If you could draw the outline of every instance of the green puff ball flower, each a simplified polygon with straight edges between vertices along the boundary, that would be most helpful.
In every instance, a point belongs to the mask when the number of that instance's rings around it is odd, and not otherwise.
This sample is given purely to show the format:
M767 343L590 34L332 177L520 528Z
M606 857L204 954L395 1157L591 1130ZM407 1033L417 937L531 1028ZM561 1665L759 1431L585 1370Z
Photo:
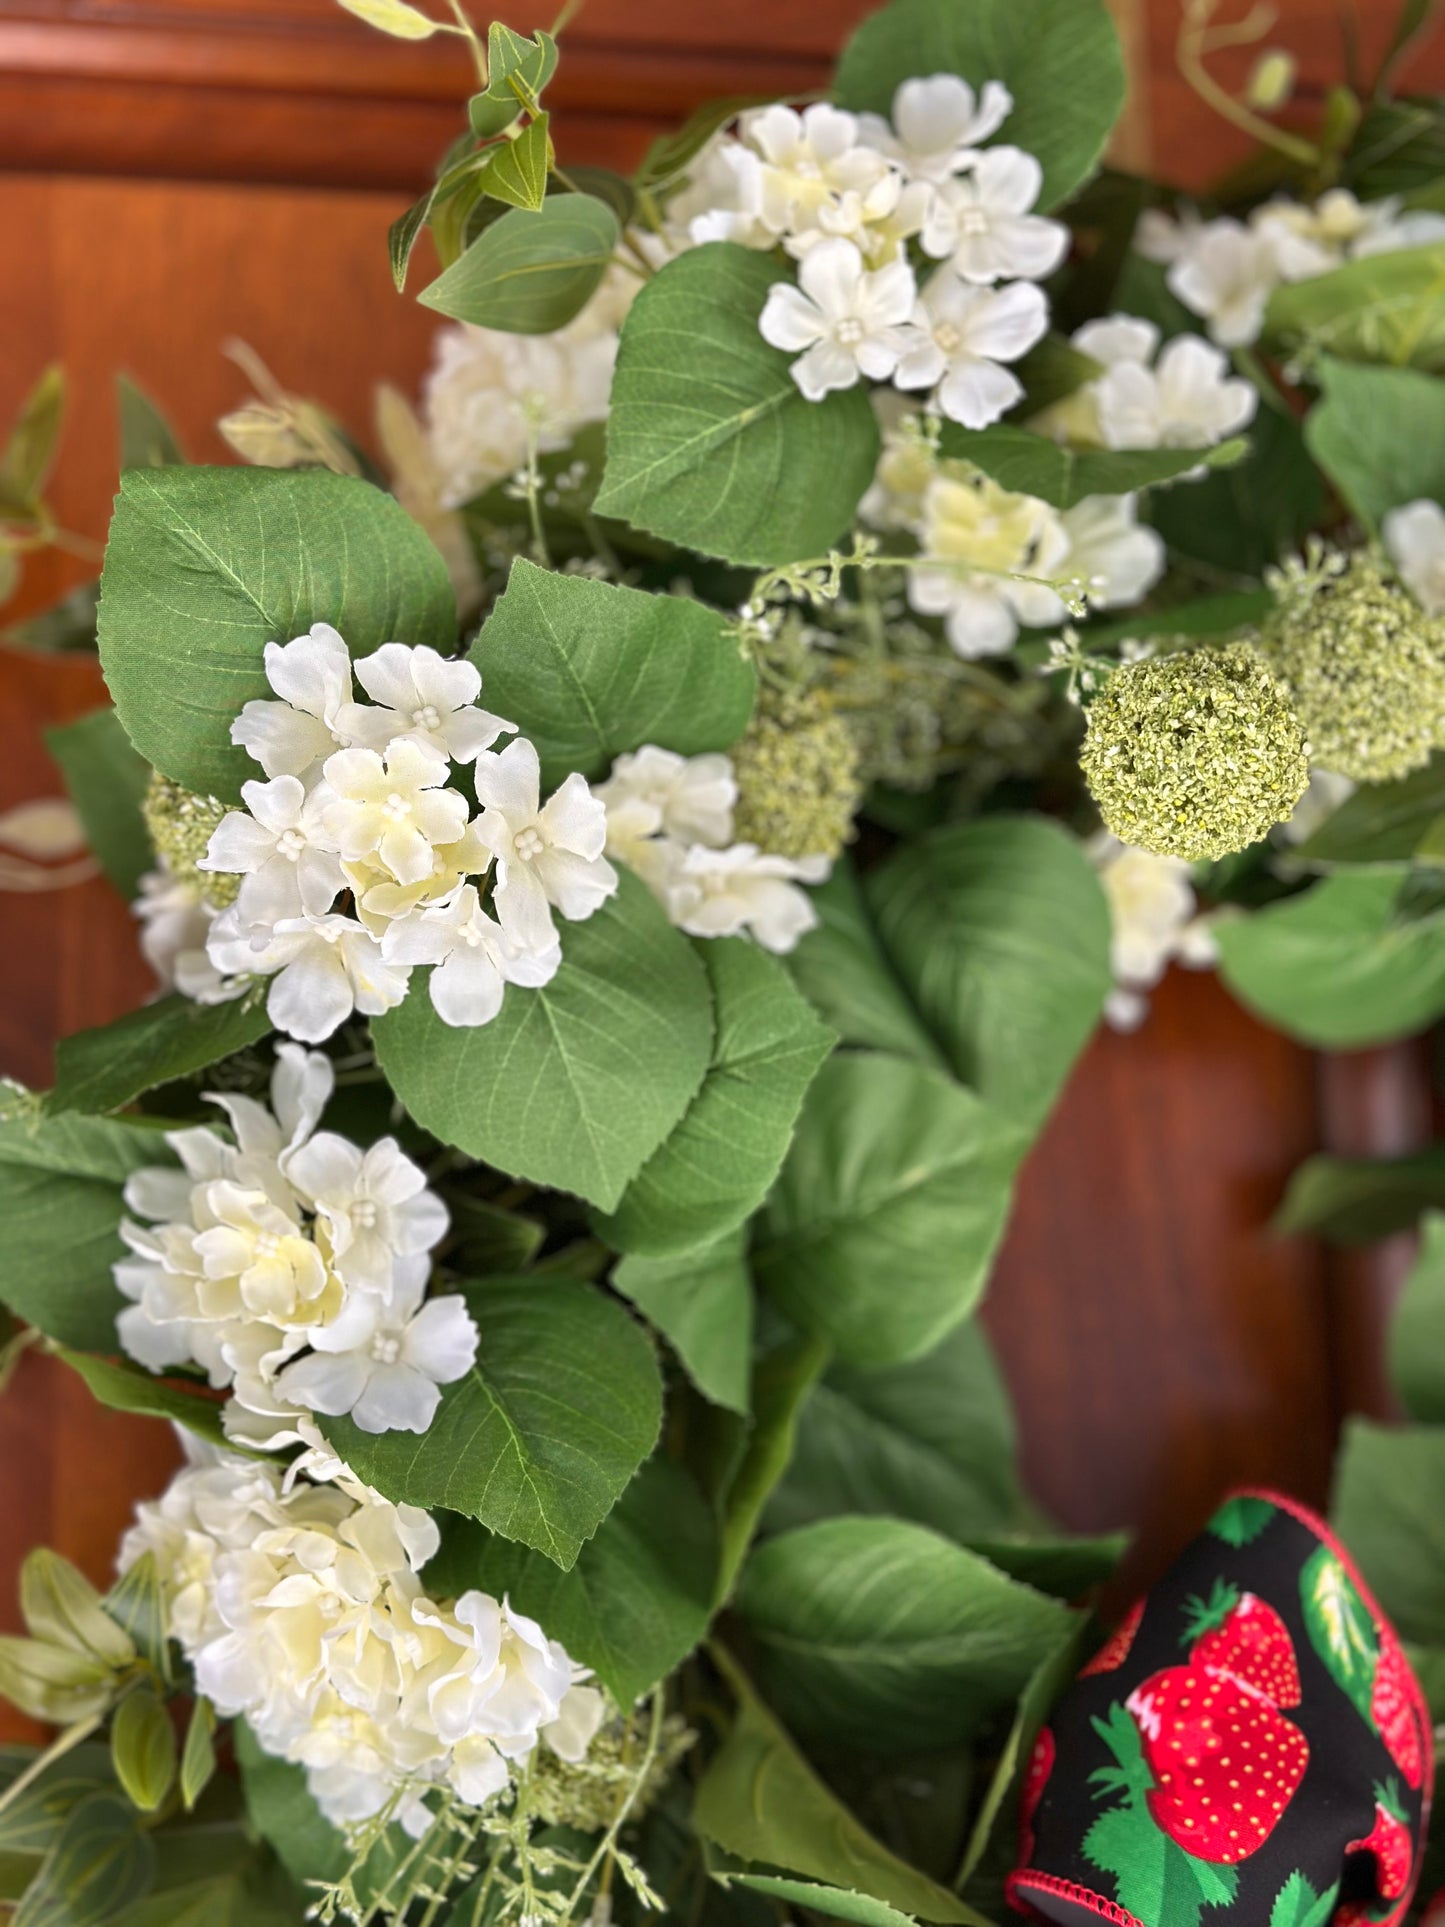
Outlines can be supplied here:
M572 1827L587 1833L601 1832L611 1825L624 1801L628 1802L628 1822L634 1824L652 1808L697 1736L677 1714L663 1720L658 1746L645 1767L649 1713L633 1712L626 1717L616 1714L604 1722L581 1760L569 1763L545 1747L539 1747L532 1756L528 1788L528 1809L547 1825Z
M750 728L731 753L738 794L734 825L735 839L757 845L765 853L796 859L817 855L836 858L849 840L862 793L857 744L849 726L814 694L765 694Z
M229 809L217 799L194 794L157 771L153 771L141 811L152 845L175 879L196 885L212 908L223 909L236 899L241 879L237 874L198 870L198 862L206 853L213 832Z
M1309 736L1312 759L1322 768L1362 783L1388 782L1424 765L1436 747L1445 746L1445 618L1428 616L1372 555L1360 553L1349 556L1335 554L1288 566L1271 579L1278 606L1263 627L1259 646L1289 692Z
M1123 842L1190 861L1219 858L1259 840L1273 824L1289 816L1308 782L1307 748L1301 723L1281 685L1252 647L1236 644L1216 650L1200 650L1127 664L1112 673L1089 709L1081 766L1107 826Z

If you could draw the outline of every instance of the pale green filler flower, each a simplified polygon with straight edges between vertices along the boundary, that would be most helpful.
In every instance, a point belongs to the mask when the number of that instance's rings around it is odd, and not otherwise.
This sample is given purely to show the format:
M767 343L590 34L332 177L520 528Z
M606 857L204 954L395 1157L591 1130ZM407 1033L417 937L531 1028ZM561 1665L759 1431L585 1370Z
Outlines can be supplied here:
M146 828L153 846L174 879L196 885L206 901L215 909L223 909L235 900L242 879L237 874L198 870L197 863L206 853L212 835L229 808L215 798L194 794L157 771L152 772L142 809Z
M527 1794L529 1811L547 1825L571 1827L585 1833L600 1832L611 1826L638 1776L639 1766L647 1758L647 1718L635 1711L625 1719L616 1715L603 1724L580 1761L568 1762L546 1748L537 1748L532 1757ZM663 1722L657 1747L628 1806L628 1824L634 1824L655 1804L682 1758L695 1743L696 1735L679 1715L669 1715Z
M1123 842L1190 861L1224 856L1257 841L1274 823L1289 816L1308 782L1307 747L1302 726L1283 688L1252 647L1238 643L1216 650L1199 650L1126 664L1112 673L1089 708L1081 766L1108 828Z
M862 797L858 751L852 731L816 694L766 693L751 726L731 753L738 794L734 823L736 840L754 844L765 853L796 859L816 855L835 858L851 838L854 818Z
M1312 758L1322 769L1365 783L1384 783L1426 765L1433 749L1445 746L1445 617L1427 615L1374 555L1315 552L1306 562L1293 561L1269 577L1279 605L1263 626L1259 646L1289 692L1309 736Z

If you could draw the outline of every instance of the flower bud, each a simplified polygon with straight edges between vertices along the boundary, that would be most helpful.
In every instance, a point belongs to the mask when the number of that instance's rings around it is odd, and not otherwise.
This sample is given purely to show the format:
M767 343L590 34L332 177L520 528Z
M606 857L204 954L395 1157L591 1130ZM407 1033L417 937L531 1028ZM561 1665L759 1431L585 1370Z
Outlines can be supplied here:
M214 797L201 797L154 770L141 808L151 843L174 879L195 884L207 902L219 910L233 902L241 884L239 876L197 869L198 861L206 855L211 837L228 808Z
M64 1727L104 1712L114 1697L116 1686L113 1670L99 1661L67 1649L37 1641L0 1636L0 1695L32 1718Z
M1275 48L1263 52L1254 65L1245 89L1245 101L1248 106L1262 112L1274 111L1285 105L1293 95L1297 73L1297 64L1293 55L1285 49Z
M20 1605L27 1628L35 1639L83 1654L112 1669L128 1666L136 1657L135 1646L126 1633L104 1610L99 1593L77 1568L48 1548L36 1548L27 1555L20 1574Z

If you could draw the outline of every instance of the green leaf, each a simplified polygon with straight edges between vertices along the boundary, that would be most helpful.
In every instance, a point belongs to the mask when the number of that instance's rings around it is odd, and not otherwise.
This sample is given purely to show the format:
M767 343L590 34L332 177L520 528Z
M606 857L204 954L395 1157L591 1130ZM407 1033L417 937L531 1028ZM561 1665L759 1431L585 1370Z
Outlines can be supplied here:
M551 155L551 144L548 131L549 115L544 112L536 116L515 138L500 145L494 158L481 178L481 185L487 195L512 207L532 212L539 212L545 200Z
M1326 491L1294 417L1280 409L1261 404L1250 427L1249 452L1243 460L1211 472L1179 488L1165 489L1150 498L1146 514L1173 553L1208 563L1232 576L1262 576L1265 569L1299 547L1325 516ZM1172 632L1178 611L1170 609L1166 624ZM1156 632L1162 624L1159 614L1147 618Z
M1445 502L1445 383L1413 370L1358 366L1325 358L1318 369L1324 396L1306 419L1305 434L1311 453L1367 527L1376 528L1390 509L1424 496Z
M532 1264L545 1238L545 1227L536 1220L489 1204L482 1200L464 1194L450 1196L447 1201L451 1217L451 1233L444 1253L450 1268L467 1276L498 1272L519 1273Z
M845 531L873 474L879 447L878 428L864 386L832 393L819 403L806 400L791 377L791 356L764 342L757 325L770 286L786 277L773 258L721 241L689 250L670 261L640 290L625 321L612 392L604 479L595 508L655 536L737 563L766 567L826 554Z
M513 209L485 229L466 251L417 297L422 304L452 318L509 332L543 334L554 332L576 316L595 292L620 237L616 215L604 202L586 194L550 195L538 210Z
M397 1096L418 1123L437 1137L515 1176L570 1191L608 1210L677 1122L703 1081L711 1048L712 1022L706 976L694 953L641 882L623 872L618 895L587 921L566 926L563 963L544 989L510 992L498 1017L484 1027L457 1031L437 1017L419 976L401 1006L372 1023L378 1060Z
M1270 348L1309 365L1315 357L1326 354L1342 361L1414 368L1437 375L1445 372L1445 244L1438 243L1365 256L1348 262L1324 275L1276 287L1266 310L1263 339Z
M677 1254L711 1244L746 1220L763 1200L781 1165L807 1089L835 1040L791 982L782 965L745 939L718 939L696 944L713 993L715 1030L712 1061L699 1090L680 1121L628 1187L616 1211L596 1221L597 1232L618 1250L656 1257Z
M1246 1495L1227 1499L1208 1521L1206 1530L1231 1546L1241 1548L1252 1543L1277 1516L1278 1508L1270 1501Z
M1339 1882L1319 1895L1300 1871L1294 1871L1289 1877L1275 1899L1269 1918L1269 1927L1325 1927L1332 1917L1339 1892Z
M323 1817L310 1794L303 1769L263 1751L247 1723L238 1719L233 1726L235 1750L244 1789L247 1816L300 1889L309 1890L313 1884L339 1882L352 1866L354 1857L343 1834ZM398 1826L393 1826L374 1848L356 1883L363 1898L383 1889L387 1875L414 1845ZM251 1927L249 1916L242 1916L235 1927Z
M1367 1721L1372 1721L1372 1692L1378 1660L1378 1636L1372 1615L1342 1560L1329 1545L1321 1545L1307 1562L1300 1576L1301 1607L1311 1644L1338 1685Z
M169 1683L171 1676L166 1600L156 1555L147 1551L128 1566L105 1597L104 1610L133 1643L135 1648L163 1681Z
M742 1860L777 1867L833 1885L845 1886L902 1913L932 1922L973 1924L977 1918L953 1895L891 1853L865 1829L814 1772L736 1666L716 1648L713 1653L738 1703L730 1733L710 1762L696 1792L692 1820L698 1834Z
M102 665L121 720L136 749L165 774L193 791L232 800L257 767L230 739L230 727L247 700L272 696L263 668L264 644L298 637L319 620L332 624L358 654L397 638L450 652L457 638L454 598L442 558L420 526L389 496L364 481L319 470L187 467L129 471L122 478L102 575L98 633Z
M968 5L939 5L936 0L897 0L865 21L846 46L835 79L835 98L841 107L889 115L898 85L921 74L958 73L977 89L990 79L1006 84L1014 104L1000 138L1037 156L1044 170L1041 211L1065 201L1094 171L1125 98L1125 74L1116 32L1101 0L971 0Z
M569 1569L655 1443L661 1418L661 1383L647 1338L625 1310L592 1286L534 1276L523 1280L494 1279L464 1288L481 1337L476 1364L466 1378L443 1389L440 1408L426 1434L364 1434L348 1419L326 1419L322 1429L352 1469L394 1501L461 1512Z
M442 30L440 24L403 0L338 0L345 9L376 29L393 37L408 40L423 40Z
M755 1551L744 1573L738 1604L760 1652L761 1682L784 1719L818 1739L874 1751L907 1750L964 1743L986 1715L1020 1694L1037 1665L1065 1636L1071 1620L1063 1605L1015 1582L979 1558L924 1528L903 1521L842 1517L770 1538Z
M1111 983L1109 913L1097 876L1076 839L1044 818L997 816L941 830L910 843L869 879L869 900L885 947L923 1020L943 1045L955 1074L1031 1135L1039 1128L1098 1020Z
M1445 1144L1395 1159L1345 1159L1322 1154L1310 1158L1292 1174L1286 1194L1271 1226L1284 1234L1305 1232L1339 1243L1369 1243L1412 1227L1422 1212L1431 1207L1445 1208Z
M107 707L45 732L45 745L60 768L91 848L110 881L128 901L136 897L140 876L154 866L155 858L140 810L151 774L149 764L134 750L113 708Z
M109 1664L88 1655L43 1642L0 1635L0 1696L34 1719L50 1725L65 1726L100 1715L110 1706L115 1694L115 1671Z
M95 1927L147 1893L154 1875L155 1853L149 1836L140 1830L135 1812L120 1798L101 1792L80 1802L70 1814L56 1842L14 1914L12 1927Z
M922 1358L901 1366L834 1364L811 1393L790 1466L767 1508L770 1529L781 1530L841 1514L888 1516L909 1520L959 1540L1011 1527L1019 1518L1023 1499L1015 1473L1016 1437L1009 1401L981 1325L969 1319Z
M1032 431L1004 423L972 432L946 423L940 444L946 457L972 462L1006 490L1039 497L1059 509L1069 509L1088 496L1125 494L1177 480L1196 467L1225 468L1242 459L1250 446L1244 438L1233 438L1206 450L1175 448L1143 450L1073 450Z
M120 469L149 468L183 465L187 459L166 417L145 391L128 375L122 372L116 375L116 394L119 423Z
M723 1516L723 1543L717 1595L719 1605L729 1600L768 1501L787 1468L795 1448L801 1411L828 1359L828 1348L819 1340L803 1337L786 1340L766 1353L755 1366L750 1402L751 1416L739 1455L728 1466L726 1476L715 1481L713 1496Z
M488 94L498 98L511 97L530 109L541 96L556 70L559 57L556 41L549 33L541 32L530 38L517 33L500 22L492 22L488 35Z
M1445 755L1437 753L1427 765L1394 782L1362 785L1343 801L1308 839L1293 852L1301 861L1326 865L1397 865L1408 862L1445 812Z
M194 1702L183 1748L180 1767L180 1790L186 1811L191 1811L215 1774L217 1763L214 1741L216 1721L214 1711L209 1701L199 1696Z
M395 287L399 293L405 287L411 256L432 211L435 192L433 187L421 196L400 216L392 223L388 231L388 255Z
M755 1277L794 1322L827 1338L844 1358L863 1363L896 1363L927 1352L967 1315L981 1294L1006 1217L1019 1133L967 1090L909 1060L871 1054L836 1056L825 1065L809 1091L787 1161L760 1218L754 1253Z
M950 1066L909 999L873 925L853 864L844 856L825 883L808 892L819 919L818 928L806 934L786 960L793 978L844 1042L915 1059L945 1072Z
M710 1401L740 1414L748 1413L753 1321L753 1294L741 1227L704 1247L657 1258L637 1255L624 1258L611 1277L613 1288L635 1305L674 1350L694 1384Z
M546 784L558 783L574 769L593 779L605 776L618 755L653 743L686 755L731 748L748 724L755 696L756 673L720 614L685 596L652 594L579 576L554 573L519 558L475 645L474 658L483 674L487 701L500 713L516 718L539 750Z
M1347 1423L1342 1453L1338 1462L1332 1519L1342 1539L1348 1544L1382 1609L1405 1640L1445 1647L1445 1429L1420 1427L1388 1428L1355 1418Z
M1066 1603L1075 1602L1096 1589L1114 1574L1129 1542L1126 1534L1107 1534L1096 1536L1048 1536L1022 1529L999 1536L980 1534L955 1534L968 1549L1010 1578Z
M1353 1049L1418 1033L1445 1009L1445 946L1432 922L1399 922L1393 913L1402 873L1396 870L1338 872L1307 891L1241 918L1221 921L1216 928L1223 978L1243 1004L1289 1035L1321 1049Z
M1388 1352L1392 1381L1410 1417L1422 1423L1445 1424L1445 1210L1434 1210L1424 1218L1420 1248L1398 1299L1389 1332ZM1442 1167L1442 1204L1445 1204L1445 1167Z
M230 1446L221 1421L222 1404L197 1392L169 1383L128 1362L114 1362L85 1353L61 1348L56 1354L83 1379L98 1402L114 1410L162 1418L185 1427L193 1435L219 1446ZM108 1348L114 1350L118 1341L112 1332Z
M126 1253L117 1229L124 1210L120 1190L129 1174L142 1166L173 1161L159 1131L137 1124L72 1116L0 1120L0 1212L6 1224L6 1266L0 1281L0 1297L19 1316L59 1342L88 1352L116 1350L115 1319L126 1303L112 1281L111 1266Z
M93 1114L120 1109L144 1092L175 1079L186 1078L259 1041L271 1030L263 998L249 996L219 1005L202 1005L177 993L136 1010L110 1024L72 1034L59 1042L56 1054L56 1084L46 1101L50 1113L81 1111Z
M789 1903L810 1913L853 1922L858 1927L908 1927L913 1918L870 1896L851 1890L772 1875L729 1874L726 1884L740 1886ZM992 1927L984 1918L960 1902L959 1919L971 1927Z
M1198 1927L1202 1907L1226 1906L1236 1897L1238 1869L1208 1863L1190 1855L1156 1825L1142 1803L1114 1807L1096 1820L1083 1841L1083 1853L1090 1862L1116 1876L1118 1898L1131 1917L1154 1922L1160 1927Z
M183 1864L185 1873L195 1871L191 1836L201 1829L182 1830L159 1835L160 1873L156 1892L113 1918L108 1927L297 1927L304 1919L307 1902L266 1847L249 1846L242 1856L231 1856L200 1879L168 1878L168 1863L182 1858L177 1848L188 1848Z
M150 1688L138 1685L123 1697L112 1722L111 1737L112 1757L118 1779L133 1804L143 1812L154 1812L165 1798L174 1781L177 1763L177 1748L174 1730L162 1699Z
M112 1668L125 1668L135 1659L135 1644L104 1608L99 1593L77 1568L49 1548L35 1547L25 1556L20 1573L20 1605L26 1628L33 1638L70 1649Z
M77 1744L46 1768L17 1797L7 1798L0 1812L0 1855L42 1855L53 1846L69 1813L83 1799L100 1790L115 1790L108 1746L98 1742ZM7 1793L20 1774L33 1768L39 1756L38 1748L0 1745L0 1791Z
M440 1554L426 1567L425 1584L437 1597L453 1597L473 1587L508 1598L515 1607L536 1619L577 1660L592 1668L620 1708L628 1709L688 1656L705 1634L713 1608L718 1551L716 1523L688 1475L675 1463L659 1456L644 1465L567 1572L548 1559L466 1524L446 1527Z
M25 398L0 457L0 515L17 515L36 506L51 471L62 428L66 404L66 381L63 369L56 363L46 369Z

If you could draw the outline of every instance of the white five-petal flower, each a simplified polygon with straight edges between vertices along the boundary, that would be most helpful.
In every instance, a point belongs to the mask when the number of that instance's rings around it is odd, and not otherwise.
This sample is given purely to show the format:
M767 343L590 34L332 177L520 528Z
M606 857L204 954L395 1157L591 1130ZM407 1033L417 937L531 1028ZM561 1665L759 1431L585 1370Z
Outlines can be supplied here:
M246 811L230 811L217 827L197 868L243 874L241 917L248 922L276 923L286 917L325 914L331 907L344 881L334 840L324 826L324 812L331 797L323 784L308 792L298 777L284 774L264 783L253 780L241 785Z
M1445 507L1433 499L1421 498L1387 512L1381 528L1384 545L1401 579L1429 616L1445 614Z
M365 1432L404 1431L421 1434L429 1429L441 1399L441 1387L465 1377L475 1363L479 1332L460 1294L423 1301L424 1284L399 1287L389 1301L375 1294L356 1293L325 1328L309 1332L310 1354L285 1366L276 1381L282 1397L306 1409L332 1416L347 1414Z
M406 965L434 965L429 984L430 1001L443 1021L457 1028L487 1024L499 1013L507 983L538 989L550 981L561 964L561 946L557 940L538 950L519 946L482 908L476 886L465 884L445 900L392 923L383 938L383 951L388 960Z
M916 288L911 268L901 258L870 272L857 248L849 239L831 238L819 241L800 262L797 286L781 281L771 287L759 321L760 332L771 345L797 355L790 372L802 393L815 402L832 390L851 388L863 377L880 380L891 376L913 339L906 326L915 306Z
M285 775L307 778L323 760L349 739L336 727L339 712L352 696L351 659L342 636L328 624L317 622L307 634L285 643L268 642L264 651L265 673L279 701L253 700L246 703L231 729L231 740L254 758L269 777Z
M747 932L765 949L786 954L818 922L817 914L799 882L823 882L832 866L825 856L795 860L761 853L754 845L742 843L719 850L696 844L682 854L667 879L665 901L672 921L689 935L712 939Z
M1024 394L1022 383L1001 364L1016 360L1044 336L1048 323L1048 305L1042 291L1030 282L1014 282L996 289L971 285L946 266L933 275L923 290L914 317L918 338L901 359L894 380L901 389L932 388L939 412L969 429L981 429L998 420Z
M903 168L912 179L940 185L967 168L975 157L975 149L998 130L1014 106L1009 90L998 80L988 80L978 94L959 76L945 73L908 80L899 86L892 101L891 122L875 114L860 116L860 131L866 142Z
M1033 213L1042 184L1042 168L1035 157L1016 147L998 146L979 152L967 173L953 178L937 190L922 235L923 251L936 258L950 257L955 271L967 281L985 284L1011 278L1034 281L1048 274L1062 262L1070 240L1065 225Z
M412 647L390 642L355 664L355 676L372 700L371 704L345 703L337 716L352 741L381 752L398 739L416 742L442 758L467 763L516 726L478 707L483 681L475 665L464 659L444 657L427 645Z
M494 855L497 881L493 900L499 922L518 947L546 954L557 942L551 907L573 922L590 917L617 888L617 873L602 855L606 845L606 810L579 772L569 776L543 807L540 801L540 767L537 749L528 739L519 738L499 752L485 752L476 763L476 792L483 809L477 823L478 834Z
M384 962L379 943L357 922L335 912L319 918L284 919L271 928L253 930L241 923L233 906L213 923L207 949L218 970L228 975L248 973L274 975L266 1008L277 1029L308 1043L324 1042L357 1008L365 1015L378 1015L399 1003L405 994L410 970Z
M391 741L383 753L371 748L353 748L336 753L324 765L324 780L331 794L321 818L346 862L358 862L373 856L402 885L417 883L433 874L436 847L456 843L467 828L468 806L462 794L445 786L449 768L446 759L426 743L404 736Z
M317 1132L283 1159L284 1174L306 1204L324 1220L328 1230L333 1263L348 1285L386 1297L396 1287L399 1276L426 1278L428 1254L447 1232L448 1214L440 1199L427 1189L424 1171L402 1152L395 1139L386 1136L364 1149L333 1132ZM409 1263L400 1274L397 1262L421 1260L420 1268Z

